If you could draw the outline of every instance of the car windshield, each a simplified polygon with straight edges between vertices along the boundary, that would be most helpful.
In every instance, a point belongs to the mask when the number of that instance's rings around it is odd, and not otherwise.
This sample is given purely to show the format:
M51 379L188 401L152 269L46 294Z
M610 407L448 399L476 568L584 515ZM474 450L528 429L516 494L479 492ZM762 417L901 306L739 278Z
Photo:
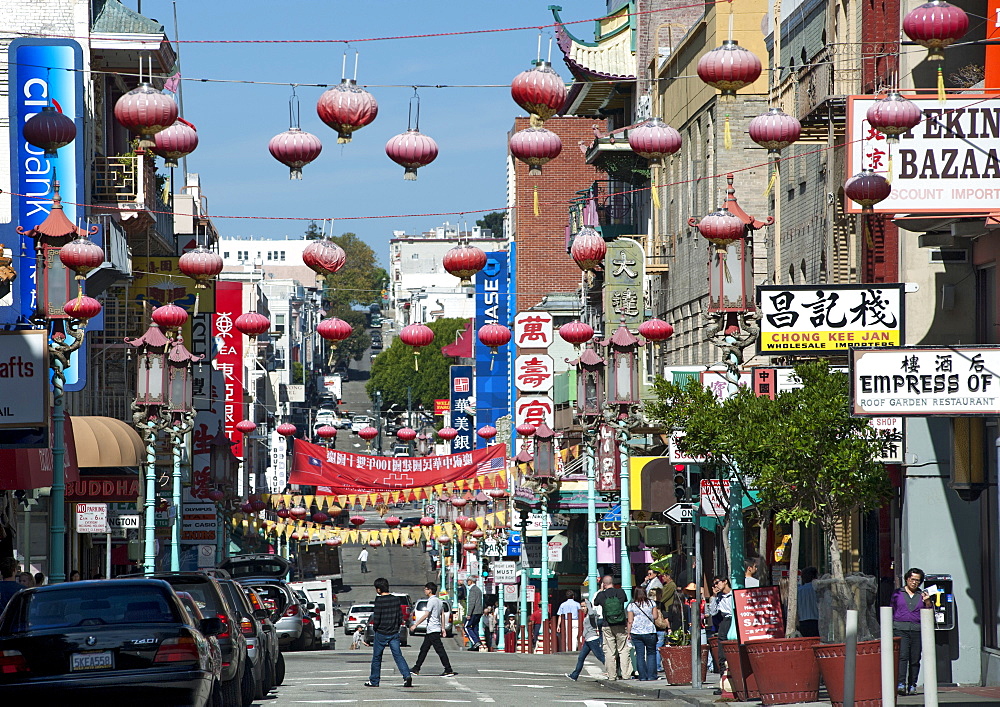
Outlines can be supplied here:
M20 615L20 626L13 627L14 632L38 629L58 629L82 626L98 626L112 624L153 623L173 623L180 619L176 608L164 592L152 587L121 586L110 583L104 586L85 587L75 583L64 589L35 592L26 598L27 608Z
M279 586L273 585L253 585L253 589L257 592L266 607L274 611L279 611L283 612L286 607L288 600L288 596Z

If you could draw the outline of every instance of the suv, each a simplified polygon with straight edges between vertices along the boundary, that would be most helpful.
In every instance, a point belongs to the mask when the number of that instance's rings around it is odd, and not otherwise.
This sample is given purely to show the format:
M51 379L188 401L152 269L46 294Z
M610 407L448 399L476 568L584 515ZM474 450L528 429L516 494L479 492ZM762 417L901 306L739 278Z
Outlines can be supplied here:
M246 684L253 691L249 698L244 694L244 701L251 702L255 699L264 699L274 685L275 663L276 657L271 654L267 635L241 585L231 579L216 578L224 594L238 617L241 632L246 640L249 660L252 670L253 681Z
M290 563L286 559L273 554L234 555L221 564L221 568L227 571L233 579L246 586L252 587L256 591L267 608L273 612L272 617L280 648L294 650L302 650L311 638L304 629L303 616L298 600L285 579L289 573Z
M217 637L222 655L223 665L221 677L223 698L226 707L238 707L251 702L243 700L247 693L244 680L250 681L250 691L252 699L252 666L249 661L245 636L239 629L240 621L239 616L226 599L222 589L216 579L202 572L158 572L148 576L165 581L176 591L184 591L191 595L203 615L217 617L222 625Z

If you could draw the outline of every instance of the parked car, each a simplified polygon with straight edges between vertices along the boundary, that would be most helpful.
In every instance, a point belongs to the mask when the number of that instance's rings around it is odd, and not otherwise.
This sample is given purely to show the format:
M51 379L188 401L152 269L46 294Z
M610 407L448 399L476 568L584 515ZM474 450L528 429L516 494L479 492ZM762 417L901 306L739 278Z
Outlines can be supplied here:
M352 635L358 627L366 625L374 609L374 605L370 603L359 603L351 606L350 610L348 611L344 626L345 635Z
M351 420L351 424L350 428L353 433L358 433L361 429L370 425L372 421L370 417L366 415L356 415Z
M447 637L453 637L454 633L454 627L450 619L451 609L450 601L446 600L442 600L443 604L443 610L442 623L445 627L447 632ZM427 611L427 598L422 598L417 601L414 607L413 614L414 621L423 613ZM411 628L410 631L414 636L426 634L427 626L426 620L419 625Z
M285 579L288 575L290 564L285 558L271 554L246 554L232 556L220 566L235 580L254 589L260 596L266 607L273 611L272 618L275 627L280 648L291 650L302 650L312 638L304 629L303 613L297 599Z
M222 655L217 636L209 632L204 634L209 646L209 653L212 672L216 677L210 702L215 707L223 707L224 703L221 685ZM184 591L175 593L195 625L202 626L205 617L190 594Z
M190 594L204 614L217 616L222 625L217 635L223 658L222 683L223 698L227 707L247 706L251 703L245 699L248 694L252 700L253 686L253 673L248 658L246 639L239 629L239 618L224 596L221 588L215 578L203 572L159 572L148 576L166 581L175 591L184 591Z
M285 661L278 642L277 631L273 622L274 612L267 607L263 599L255 589L241 584L243 590L254 609L254 615L264 630L268 646L268 650L274 661L274 685L281 685L283 681L285 672Z
M303 640L303 647L308 650L322 648L324 641L324 628L322 618L317 605L308 598L305 593L300 590L293 590L299 603L304 620L304 632L306 636ZM310 626L305 624L306 619L310 622ZM308 638L311 634L311 640Z
M215 671L209 637L220 633L224 626L217 615L202 619L197 625L168 583L154 579L125 579L110 581L87 581L28 588L15 595L0 619L0 691L6 704L96 704L189 705L207 707L213 694L220 695L221 672Z
M250 662L253 681L245 681L245 686L252 690L251 696L244 695L244 702L248 704L255 699L263 699L270 691L274 685L274 679L276 656L271 656L268 638L254 613L254 610L241 585L231 579L217 578L225 597L237 615L241 632L246 638L249 663Z

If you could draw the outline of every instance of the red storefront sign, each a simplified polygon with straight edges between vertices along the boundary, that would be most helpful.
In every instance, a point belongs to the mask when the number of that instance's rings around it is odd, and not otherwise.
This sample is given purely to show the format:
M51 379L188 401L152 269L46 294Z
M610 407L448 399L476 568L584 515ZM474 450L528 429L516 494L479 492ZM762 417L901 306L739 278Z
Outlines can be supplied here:
M65 490L65 498L67 502L104 502L121 503L136 502L138 498L139 484L139 477L105 476L81 478L77 481L68 481Z
M738 590L734 590L735 614L740 642L784 637L784 625L779 587L756 587Z
M235 443L232 449L233 454L241 458L243 454L243 435L236 430L236 424L244 418L243 353L243 336L234 326L234 320L243 312L242 295L242 282L220 281L216 283L216 312L213 318L213 336L218 350L213 361L214 368L222 374L224 384L223 423L226 436Z

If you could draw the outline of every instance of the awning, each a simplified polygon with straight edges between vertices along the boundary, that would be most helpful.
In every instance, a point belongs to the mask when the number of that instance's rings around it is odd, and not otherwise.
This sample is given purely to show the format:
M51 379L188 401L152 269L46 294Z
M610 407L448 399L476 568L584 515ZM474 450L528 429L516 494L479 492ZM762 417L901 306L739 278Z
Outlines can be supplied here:
M52 486L53 457L51 448L31 449L10 449L0 450L0 490L28 490ZM74 440L73 428L68 418L64 423L66 453L64 459L64 474L66 481L78 481L79 477Z
M94 416L75 416L71 418L76 444L76 451L79 468L102 467L137 467L145 457L145 450L141 439L136 431L124 422L113 418Z

